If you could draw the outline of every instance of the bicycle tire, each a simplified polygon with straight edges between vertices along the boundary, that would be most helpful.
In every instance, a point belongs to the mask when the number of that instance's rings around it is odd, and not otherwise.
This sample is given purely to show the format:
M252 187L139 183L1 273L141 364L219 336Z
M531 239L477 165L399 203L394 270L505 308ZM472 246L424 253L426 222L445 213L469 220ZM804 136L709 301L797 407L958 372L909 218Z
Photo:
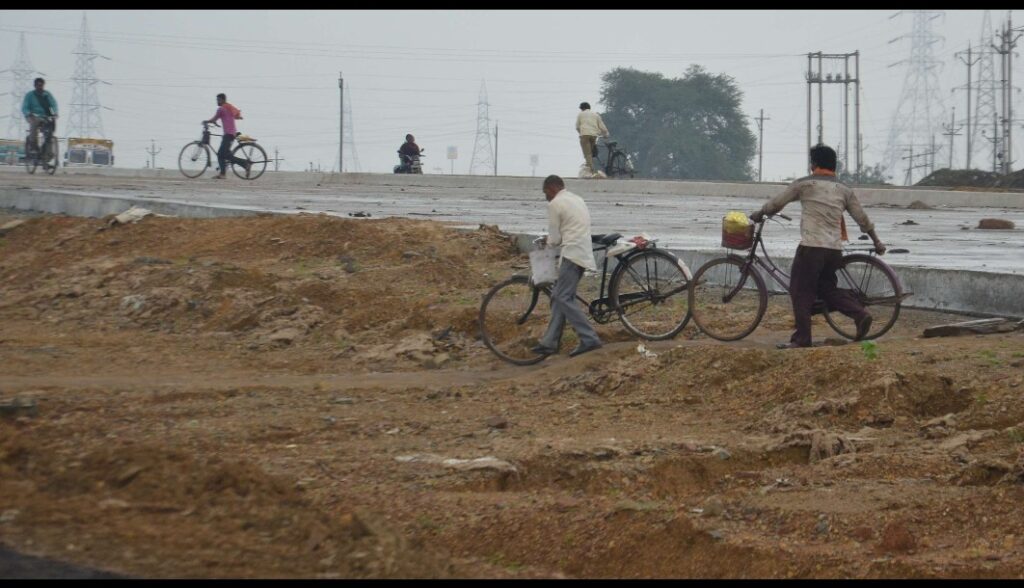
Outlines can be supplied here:
M690 319L688 295L689 280L675 256L661 249L643 249L619 261L609 283L609 296L623 326L631 333L638 337L649 340L665 340L673 338L686 326Z
M54 175L59 165L59 140L55 137L51 137L49 144L49 149L52 153L52 165L46 162L49 160L43 162L43 170L49 175Z
M743 339L755 330L765 315L768 299L767 287L759 273L752 266L744 278L742 270L746 262L738 257L731 256L711 260L699 268L691 280L688 296L689 307L694 323L711 338L722 341L733 341ZM741 322L741 330L729 332L728 325ZM746 288L748 278L753 280L755 289ZM742 321L746 317L754 317L750 322ZM728 301L724 298L729 294L734 295Z
M254 180L258 178L266 171L268 160L266 153L262 147L256 143L248 142L244 142L236 146L232 151L232 155L239 158L248 160L252 162L250 173L247 178L244 167L232 163L232 170L235 175L241 179Z
M209 148L200 141L194 141L185 145L180 152L178 160L179 169L184 176L191 179L197 178L203 174L211 165L211 160Z
M841 266L837 273L839 288L854 290L854 294L860 302L866 306L873 317L873 323L865 339L876 339L889 331L898 319L901 306L903 290L897 276L890 266L881 260L866 254L851 254L843 257ZM839 335L852 340L856 338L856 327L853 320L837 312L831 312L826 308L824 314L826 322Z
M609 177L621 177L629 174L625 153L617 152L612 155L609 161L608 168L608 173Z
M24 154L25 152L24 165L28 174L34 174L39 164L38 155L32 156L30 149L30 142L26 138Z
M478 322L481 338L485 345L502 360L520 366L536 364L547 356L533 353L530 349L537 344L547 327L550 319L550 294L548 290L534 287L526 276L515 276L496 285L484 296L479 313Z

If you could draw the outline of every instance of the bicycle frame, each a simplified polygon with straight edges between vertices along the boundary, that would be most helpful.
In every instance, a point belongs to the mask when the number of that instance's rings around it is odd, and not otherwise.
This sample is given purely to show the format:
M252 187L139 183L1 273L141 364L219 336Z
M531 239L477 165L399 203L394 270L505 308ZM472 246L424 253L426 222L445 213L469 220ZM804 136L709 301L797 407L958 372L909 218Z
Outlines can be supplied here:
M741 272L742 276L735 287L723 297L723 302L728 302L740 292L745 284L751 271L755 271L755 266L759 268L781 287L782 293L770 290L770 285L766 280L766 286L769 286L769 294L789 294L791 276L779 267L770 257L765 247L762 235L764 227L767 222L767 218L759 223L754 238L754 243L743 262ZM911 294L905 293L892 297L868 299L858 285L856 293L861 301L873 304L884 304L894 302L900 302ZM867 253L874 257L876 253L873 248L843 248L844 256L850 252ZM847 284L854 285L854 281L845 268L841 268L838 272L842 272ZM815 302L816 312L821 310L820 305L823 302L819 300ZM764 258L757 255L757 247L760 246ZM740 255L730 254L728 256L742 259Z

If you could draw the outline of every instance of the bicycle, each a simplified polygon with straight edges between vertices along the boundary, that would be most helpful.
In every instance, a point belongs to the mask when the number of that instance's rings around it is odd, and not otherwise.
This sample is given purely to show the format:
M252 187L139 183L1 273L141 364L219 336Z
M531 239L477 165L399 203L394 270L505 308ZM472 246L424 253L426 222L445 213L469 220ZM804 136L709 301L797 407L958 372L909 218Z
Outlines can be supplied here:
M605 140L603 142L608 151L606 164L602 162L599 149L596 146L593 155L596 169L602 169L608 178L625 176L634 177L634 169L630 157L626 152L616 148L618 142Z
M178 162L181 173L191 180L200 176L212 165L210 160L216 160L217 154L210 145L210 136L222 136L212 133L209 129L210 123L204 123L201 140L194 141L185 145L180 152ZM251 162L251 169L247 175L245 168L232 163L231 168L235 175L241 179L254 180L260 177L266 169L269 160L265 151L254 139L242 133L238 133L237 138L239 143L231 150L234 156ZM212 123L219 128L217 123Z
M30 136L26 136L24 164L28 173L34 174L38 166L42 165L44 171L49 175L53 175L59 166L59 141L54 137L55 123L54 116L43 117L43 122L38 130L42 133L44 140L38 151L31 149ZM45 158L41 157L43 153L47 154ZM48 163L52 158L53 164Z
M755 330L765 315L769 293L765 280L755 266L768 275L782 288L782 292L772 291L772 295L789 294L789 276L772 261L765 249L762 234L767 218L774 216L793 220L785 214L767 215L758 223L745 258L734 253L708 261L697 270L689 287L688 302L694 323L708 336L721 341L735 341L745 337ZM875 256L874 248L848 248L837 273L839 289L849 289L860 302L871 309L874 321L865 339L876 339L889 331L898 318L902 301L913 294L905 293L893 269ZM822 300L815 301L813 314L822 314L831 328L842 337L852 340L856 338L856 327L853 320L837 312L832 312ZM763 253L763 258L756 253L759 245Z
M617 317L630 333L647 340L671 339L686 326L690 318L685 294L691 274L685 263L667 250L657 248L655 241L638 237L623 243L617 243L622 234L592 235L593 251L605 251L601 269L600 289L597 298L588 302L577 293L577 299L596 323L605 324ZM543 295L550 299L552 285L536 286L528 275L516 275L492 287L483 299L478 316L481 337L486 346L501 359L517 365L531 365L544 359L547 355L538 355L532 351L547 328L550 318L550 300L545 305L540 303ZM609 259L617 262L609 277Z

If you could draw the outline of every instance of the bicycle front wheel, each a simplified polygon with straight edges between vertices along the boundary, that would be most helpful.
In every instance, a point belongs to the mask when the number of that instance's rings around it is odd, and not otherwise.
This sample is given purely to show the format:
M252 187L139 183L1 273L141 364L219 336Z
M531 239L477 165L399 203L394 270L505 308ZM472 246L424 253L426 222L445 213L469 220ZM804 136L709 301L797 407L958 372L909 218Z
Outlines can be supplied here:
M47 159L43 164L44 171L50 175L54 175L59 165L59 142L56 137L53 137L46 151L48 151Z
M694 275L689 288L689 306L695 324L707 335L720 341L735 341L745 337L755 330L765 314L768 300L767 289L763 279L752 266L744 273L745 261L735 257L712 259L702 266Z
M546 357L535 353L530 349L538 344L546 329L551 318L549 292L534 287L526 276L515 276L491 288L486 295L481 306L478 319L482 339L486 346L503 360L518 365L531 365L539 362Z
M25 152L24 163L27 173L34 174L39 163L38 157L33 154L30 150L30 144L28 140L26 140L24 154Z
M235 175L242 179L254 180L258 178L263 174L267 167L268 159L266 154L262 147L255 143L241 143L233 149L232 154L237 158L244 159L251 162L251 169L247 176L244 166L236 164L232 164L232 169Z
M663 340L675 337L688 323L690 316L687 292L688 280L677 259L669 253L658 249L648 249L634 254L619 262L609 284L609 295L623 325L632 334L648 340Z
M860 303L864 305L873 318L872 326L865 339L874 339L880 337L890 330L898 318L902 300L903 291L894 270L882 261L869 255L854 254L845 256L839 269L836 273L838 280L838 288L849 291ZM840 313L826 309L824 314L827 322L839 335L852 340L856 337L856 327L853 320Z
M210 165L210 153L208 148L201 141L194 141L186 145L180 152L178 161L180 172L188 178L193 179L198 177L203 174Z

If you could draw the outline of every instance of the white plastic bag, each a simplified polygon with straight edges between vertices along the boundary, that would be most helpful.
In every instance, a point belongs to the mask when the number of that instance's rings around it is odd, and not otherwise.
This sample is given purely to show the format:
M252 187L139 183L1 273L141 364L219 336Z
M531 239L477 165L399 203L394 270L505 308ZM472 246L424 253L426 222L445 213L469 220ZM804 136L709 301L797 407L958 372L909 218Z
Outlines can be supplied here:
M556 281L558 273L557 268L557 262L560 252L560 248L556 247L533 250L529 253L532 282L538 286L544 286L552 283Z

